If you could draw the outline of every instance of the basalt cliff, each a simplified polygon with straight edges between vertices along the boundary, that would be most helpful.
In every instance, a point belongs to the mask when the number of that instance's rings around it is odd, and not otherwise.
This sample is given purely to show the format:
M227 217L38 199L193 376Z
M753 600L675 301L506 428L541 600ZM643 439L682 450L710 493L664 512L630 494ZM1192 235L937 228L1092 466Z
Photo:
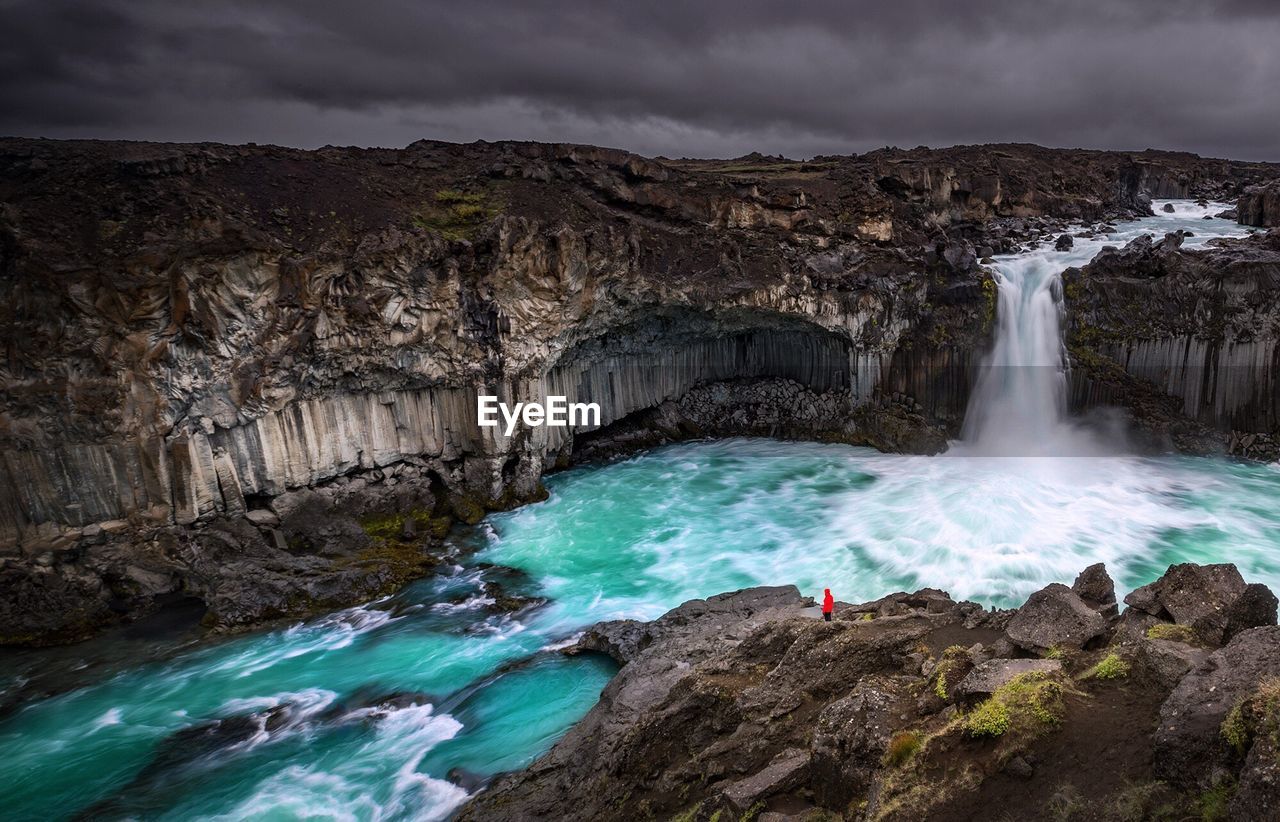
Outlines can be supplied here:
M35 141L0 139L0 381L0 643L70 641L179 597L200 598L212 627L230 628L368 598L430 570L434 545L449 524L540 497L544 471L675 439L732 434L834 440L899 451L937 452L958 430L993 318L995 286L981 259L1049 240L1066 228L1149 214L1151 197L1239 198L1243 212L1280 167L1160 152L1112 153L1009 145L882 151L801 162L756 155L725 161L672 161L577 145L418 142L401 150ZM1099 270L1069 283L1075 405L1122 404L1165 445L1266 457L1276 429L1275 245L1259 239L1205 253L1251 257L1247 273L1224 275L1188 251L1171 275ZM598 429L520 428L510 437L475 424L477 393L515 402L557 395L602 406Z

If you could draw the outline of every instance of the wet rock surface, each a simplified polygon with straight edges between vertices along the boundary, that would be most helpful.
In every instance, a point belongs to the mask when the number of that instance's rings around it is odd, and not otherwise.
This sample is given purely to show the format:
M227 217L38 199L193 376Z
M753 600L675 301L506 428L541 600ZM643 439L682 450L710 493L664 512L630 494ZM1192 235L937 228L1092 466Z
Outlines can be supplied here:
M1273 728L1280 728L1280 639L1276 626L1246 628L1223 645L1203 640L1194 628L1210 614L1197 608L1157 617L1133 610L1108 618L1074 600L1067 608L1044 608L1078 594L1053 584L1012 613L988 611L929 590L843 607L831 624L812 617L795 588L752 589L686 603L654 622L606 622L585 633L577 651L605 652L625 663L588 715L529 769L500 778L460 811L460 819L682 818L702 821L754 818L965 819L996 806L1013 818L1126 819L1161 806L1173 818L1198 814L1208 790L1243 819L1264 819L1277 802ZM1052 633L1075 637L1084 611L1104 622L1099 647L1028 655L1008 640L1026 623L1062 622ZM1231 580L1235 568L1173 566L1151 589L1172 594L1193 578ZM1080 576L1088 593L1105 600L1105 568L1093 567ZM1062 805L1073 791L1090 801L1062 817ZM1224 613L1230 605L1215 597L1210 606Z

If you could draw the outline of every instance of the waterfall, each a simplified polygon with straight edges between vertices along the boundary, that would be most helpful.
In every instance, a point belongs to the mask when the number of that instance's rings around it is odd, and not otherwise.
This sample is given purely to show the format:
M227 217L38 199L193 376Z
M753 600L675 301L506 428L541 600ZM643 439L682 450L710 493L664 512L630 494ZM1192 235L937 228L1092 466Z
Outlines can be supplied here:
M1073 433L1066 423L1067 361L1062 335L1063 306L1060 274L1062 255L1040 250L1001 261L994 269L998 288L997 323L993 348L984 362L966 412L962 436L968 452L993 456L1042 455L1060 453Z
M966 412L961 442L950 450L957 455L1014 457L1101 456L1123 450L1123 437L1077 426L1067 419L1068 359L1063 338L1064 307L1061 274L1069 266L1086 264L1105 245L1121 246L1146 232L1158 236L1177 229L1188 233L1183 249L1201 247L1214 237L1243 235L1243 227L1212 216L1230 204L1220 203L1197 204L1189 201L1156 201L1154 216L1125 224L1104 234L1076 238L1071 249L1061 252L1047 246L1001 258L992 266L998 287L997 320L993 347L983 364Z

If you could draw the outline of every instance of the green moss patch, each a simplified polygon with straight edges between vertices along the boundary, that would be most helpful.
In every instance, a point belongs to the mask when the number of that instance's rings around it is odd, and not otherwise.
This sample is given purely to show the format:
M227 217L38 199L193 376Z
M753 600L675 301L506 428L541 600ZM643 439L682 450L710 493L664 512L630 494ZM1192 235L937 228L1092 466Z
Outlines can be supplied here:
M444 538L452 524L448 516L434 516L430 511L415 509L407 513L384 514L367 516L360 520L360 527L374 540L401 540L407 522L412 520L420 537Z
M1060 722L1064 712L1063 696L1066 690L1061 682L1039 671L1032 671L1016 677L995 691L991 696L962 718L962 729L970 738L999 737L1011 732L1033 735Z
M1257 737L1265 735L1274 747L1280 748L1280 678L1268 678L1261 683L1253 693L1237 701L1222 724L1221 733L1224 739L1239 756L1244 757Z
M942 656L933 674L933 688L935 693L939 698L944 700L948 699L950 689L960 678L956 675L969 665L967 650L959 645L952 645L944 650Z
M455 241L468 240L475 236L478 230L502 212L502 204L486 192L464 191L452 189L441 189L435 193L433 200L420 208L413 216L413 223L418 227L427 229Z
M1116 653L1110 653L1095 665L1083 674L1082 679L1112 680L1127 676L1130 670L1130 665Z
M1193 630L1188 626L1169 623L1160 623L1150 627L1146 632L1146 638L1151 639L1172 641L1192 645L1200 644L1199 640Z

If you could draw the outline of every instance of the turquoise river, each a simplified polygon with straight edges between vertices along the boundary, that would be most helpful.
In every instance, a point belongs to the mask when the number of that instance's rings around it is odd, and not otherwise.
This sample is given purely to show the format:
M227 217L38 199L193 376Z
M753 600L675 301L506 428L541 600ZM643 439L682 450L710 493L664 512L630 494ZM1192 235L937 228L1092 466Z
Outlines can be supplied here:
M1053 419L1051 432L1030 424L1030 438L1063 444L1062 453L1023 455L980 447L1028 422L1002 419L995 434L978 432L937 458L889 455L850 446L741 439L673 445L607 465L576 468L547 477L550 498L453 533L453 568L388 598L288 627L218 640L197 640L190 624L140 625L76 647L0 654L0 771L5 789L0 819L44 820L69 818L398 820L446 818L486 776L527 765L591 707L615 669L609 660L558 652L586 625L612 617L652 618L688 599L759 584L795 584L810 595L830 586L840 599L854 602L929 585L992 606L1013 606L1050 581L1066 581L1090 563L1104 561L1122 591L1152 580L1173 562L1235 562L1248 580L1280 586L1280 467L1203 458L1129 456L1091 444L1071 445L1070 421ZM1037 304L1063 267L1088 260L1103 240L1081 240L1073 252L1041 251L1000 260L1002 342L1052 350L1041 334L1053 304ZM1176 213L1124 226L1108 242L1120 242L1144 230L1195 229L1196 241L1241 230L1181 202ZM496 613L481 587L497 579L511 592L546 598L546 605L512 615ZM1039 418L1052 417L1058 368L1045 368L1045 385L1012 385ZM1001 398L1008 386L988 386L975 414L998 419L1017 398ZM1016 328L1021 299L1032 327Z

